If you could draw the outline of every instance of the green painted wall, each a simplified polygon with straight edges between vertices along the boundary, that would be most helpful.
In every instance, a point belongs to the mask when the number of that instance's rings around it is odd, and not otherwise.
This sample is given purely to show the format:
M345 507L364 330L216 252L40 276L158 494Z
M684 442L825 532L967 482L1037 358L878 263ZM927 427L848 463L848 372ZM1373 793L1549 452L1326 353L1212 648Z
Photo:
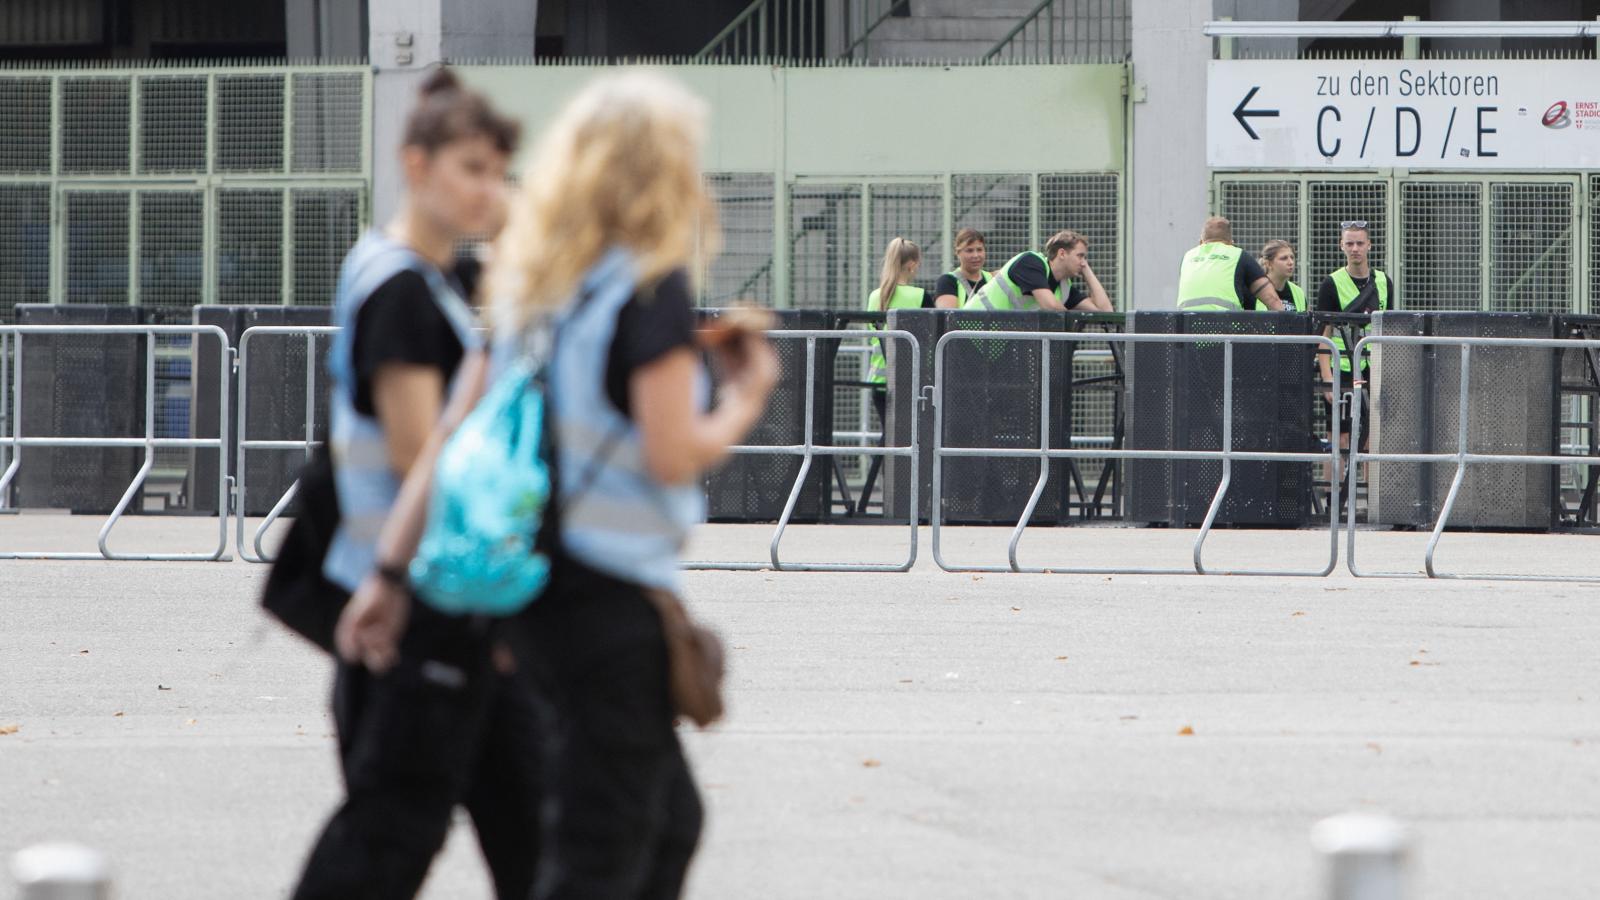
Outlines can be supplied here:
M1087 65L793 68L752 65L683 65L660 67L709 101L713 114L704 166L708 172L764 171L812 175L933 174L952 172L1120 171L1124 168L1124 65ZM572 95L607 66L460 66L462 77L487 92L497 105L522 119L529 135L536 135Z

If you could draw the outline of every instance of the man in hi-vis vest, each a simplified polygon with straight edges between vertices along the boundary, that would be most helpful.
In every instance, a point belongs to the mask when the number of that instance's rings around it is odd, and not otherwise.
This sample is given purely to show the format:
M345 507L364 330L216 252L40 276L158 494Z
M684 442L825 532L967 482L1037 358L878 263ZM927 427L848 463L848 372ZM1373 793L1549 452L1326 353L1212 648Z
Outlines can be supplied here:
M1041 309L1063 311L1081 307L1081 311L1112 312L1113 308L1105 289L1087 262L1088 240L1080 234L1070 230L1057 233L1047 242L1044 252L1024 251L1007 262L963 305L966 310L1000 311ZM1080 278L1086 290L1073 282Z
M1216 215L1206 220L1199 245L1186 252L1181 265L1177 299L1178 309L1185 311L1231 312L1256 310L1262 306L1273 311L1283 311L1285 307L1260 264L1253 255L1247 254L1233 244L1230 220Z
M1371 239L1369 223L1364 220L1351 220L1340 223L1340 247L1347 260L1346 265L1328 275L1319 287L1315 308L1320 312L1376 313L1395 307L1397 285L1385 272L1370 266ZM1323 330L1324 336L1331 338L1338 351L1343 392L1368 381L1370 361L1364 352L1358 366L1353 365L1343 332L1349 331L1357 341L1367 331L1368 325L1337 327L1330 323ZM1340 446L1347 450L1351 442L1352 417L1349 406L1340 407ZM1319 366L1324 383L1331 384L1331 361L1325 353L1318 353ZM1330 389L1324 392L1324 400L1330 405L1337 402ZM1363 422L1368 421L1366 400L1363 394ZM1365 446L1364 434L1360 445Z

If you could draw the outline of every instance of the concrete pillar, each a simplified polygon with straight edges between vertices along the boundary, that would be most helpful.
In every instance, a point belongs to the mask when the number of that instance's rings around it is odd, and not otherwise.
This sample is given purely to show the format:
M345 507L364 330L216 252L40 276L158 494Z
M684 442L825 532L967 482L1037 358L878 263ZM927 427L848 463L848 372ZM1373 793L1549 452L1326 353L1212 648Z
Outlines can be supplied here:
M286 20L287 54L293 60L335 60L356 61L366 56L365 7L362 0L286 0Z
M404 187L397 157L405 120L412 107L418 86L430 67L441 62L496 58L532 58L538 6L536 0L475 0L471 4L441 0L368 0L370 42L368 54L375 71L373 90L373 193L371 206L374 224L381 224L395 213Z
M1195 245L1208 210L1209 176L1204 149L1207 64L1211 56L1211 40L1203 35L1202 27L1212 16L1212 3L1196 3L1191 0L1142 0L1131 4L1132 75L1131 264L1130 309L1170 309L1174 306L1180 260L1184 251Z

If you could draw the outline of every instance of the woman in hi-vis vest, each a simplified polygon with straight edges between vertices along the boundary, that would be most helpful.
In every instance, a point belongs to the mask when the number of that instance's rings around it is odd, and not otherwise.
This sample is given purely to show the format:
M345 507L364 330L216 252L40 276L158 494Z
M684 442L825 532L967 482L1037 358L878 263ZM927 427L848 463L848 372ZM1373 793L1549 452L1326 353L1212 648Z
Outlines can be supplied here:
M408 614L394 622L390 643L383 653L363 654L342 642L332 704L347 797L318 838L293 896L298 900L317 898L410 898L419 890L460 805L469 812L499 898L525 898L533 885L543 791L539 774L544 728L536 695L513 672L501 634L479 618L438 611L410 599L403 568L378 564L376 541L409 471L424 465L422 453L445 409L447 392L470 381L482 362L467 297L473 294L455 250L468 237L496 232L505 217L506 171L521 129L444 68L426 78L399 151L407 192L393 221L364 235L344 260L332 314L340 329L327 361L332 374L330 440L340 521L323 563L323 574L342 594L373 578L389 581Z
M598 78L567 104L543 134L487 276L496 369L527 351L544 362L549 388L545 397L556 456L555 533L550 584L521 614L530 650L528 672L555 709L558 735L550 756L551 799L535 898L677 898L701 832L703 808L674 727L684 703L668 668L687 657L671 656L683 610L663 598L678 591L682 546L705 510L701 476L753 427L779 374L777 355L758 330L743 328L710 346L721 380L716 404L710 405L689 279L697 253L714 252L718 235L700 164L707 108L704 102L661 74L627 70ZM383 561L409 560L416 552L427 514L429 470L411 476L378 547ZM371 613L351 626L354 642L382 649L392 628L392 588L369 581ZM449 434L442 428L429 444L433 456Z

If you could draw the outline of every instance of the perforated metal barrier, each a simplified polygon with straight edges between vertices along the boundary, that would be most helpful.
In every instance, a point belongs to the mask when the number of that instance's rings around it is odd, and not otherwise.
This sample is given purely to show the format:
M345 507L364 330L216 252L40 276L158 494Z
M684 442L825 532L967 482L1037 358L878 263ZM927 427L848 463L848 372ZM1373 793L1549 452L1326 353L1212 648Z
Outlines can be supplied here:
M1335 471L1338 465L1337 447L1326 453L1279 452L1234 448L1233 431L1235 415L1234 364L1237 345L1298 345L1333 349L1332 341L1321 336L1220 334L1216 335L1041 333L1013 331L972 332L953 331L940 338L935 350L935 410L931 530L933 558L942 569L953 572L1018 572L1078 574L1215 574L1325 577L1337 565L1339 488L1335 486L1329 512L1329 556L1323 568L1308 571L1207 569L1203 560L1204 545L1230 488L1235 461L1325 462ZM1220 478L1193 546L1191 568L1134 566L1021 565L1017 547L1042 498L1053 461L1095 457L1108 459L1215 460L1221 463ZM1051 370L1054 344L1068 345L1088 341L1130 345L1220 344L1220 444L1217 450L1177 449L1089 449L1052 447L1050 422L1054 411ZM1038 344L1038 408L1035 447L947 446L944 419L949 414L947 353L952 345L968 344L972 356L982 356L1011 344ZM1008 544L1008 565L953 564L944 558L941 543L946 459L1037 460L1038 471L1034 486L1016 522ZM1333 390L1339 392L1339 375L1335 369ZM1198 371L1190 377L1204 378Z

